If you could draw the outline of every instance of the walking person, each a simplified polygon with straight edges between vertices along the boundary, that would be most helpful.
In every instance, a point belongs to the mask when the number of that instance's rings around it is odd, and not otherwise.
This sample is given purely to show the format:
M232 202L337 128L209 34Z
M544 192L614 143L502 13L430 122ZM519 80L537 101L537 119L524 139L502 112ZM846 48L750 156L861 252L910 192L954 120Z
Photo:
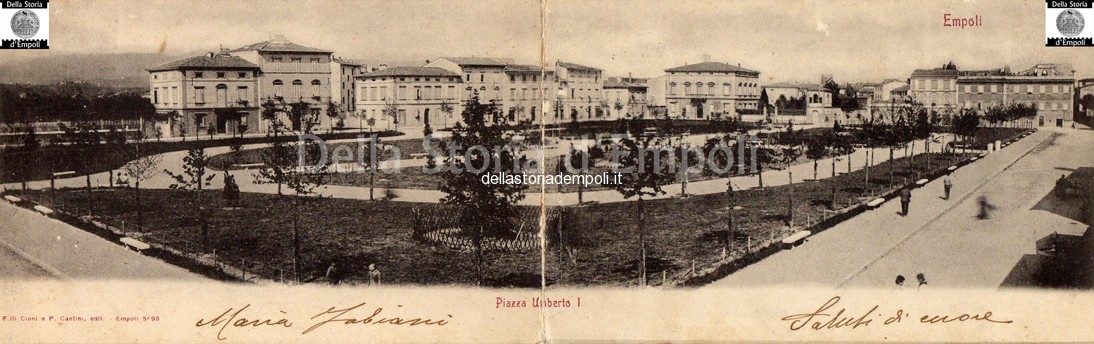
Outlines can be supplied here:
M945 201L950 199L951 190L953 185L952 182L952 177L950 173L946 173L948 174L944 177L943 185L944 189L944 197Z
M911 197L911 193L908 187L903 187L900 194L901 211L902 209L901 216L907 216L909 212L909 208Z
M368 265L368 286L381 286L381 274L379 270L374 263Z
M326 271L326 276L328 280L331 285L339 285L342 278L342 274L341 269L339 269L336 262L332 262Z
M979 212L977 218L982 220L990 218L990 212L995 209L995 206L989 203L985 195L981 195L978 200L979 208Z

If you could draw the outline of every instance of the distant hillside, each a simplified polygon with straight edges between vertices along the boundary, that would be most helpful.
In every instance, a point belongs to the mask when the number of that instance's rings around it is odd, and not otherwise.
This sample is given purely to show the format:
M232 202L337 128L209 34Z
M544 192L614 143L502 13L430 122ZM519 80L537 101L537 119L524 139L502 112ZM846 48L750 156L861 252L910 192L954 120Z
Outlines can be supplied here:
M48 56L8 62L0 64L0 83L17 84L47 85L75 81L113 88L148 88L148 78L146 69L179 57L150 53L103 53L101 54L79 54Z

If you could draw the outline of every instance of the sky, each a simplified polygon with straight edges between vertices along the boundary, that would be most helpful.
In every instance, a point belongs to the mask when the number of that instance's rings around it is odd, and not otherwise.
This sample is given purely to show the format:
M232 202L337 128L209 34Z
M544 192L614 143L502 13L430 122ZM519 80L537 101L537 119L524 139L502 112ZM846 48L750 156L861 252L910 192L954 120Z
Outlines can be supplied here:
M1038 62L1072 62L1080 78L1094 75L1094 48L1044 48L1044 0L948 1L707 1L700 0L622 1L521 0L387 1L141 1L51 0L51 50L38 52L0 51L0 62L47 54L111 52L160 52L170 55L224 47L233 48L283 35L296 43L335 51L336 56L358 59L425 60L443 56L477 56L510 57L532 65L544 57L597 67L614 76L656 77L663 74L664 69L708 60L738 64L761 72L761 83L790 81L816 82L822 74L831 74L840 82L879 81L886 78L906 79L914 68L933 68L952 60L962 69L1027 68ZM955 17L981 17L982 26L963 28L942 26L945 14Z

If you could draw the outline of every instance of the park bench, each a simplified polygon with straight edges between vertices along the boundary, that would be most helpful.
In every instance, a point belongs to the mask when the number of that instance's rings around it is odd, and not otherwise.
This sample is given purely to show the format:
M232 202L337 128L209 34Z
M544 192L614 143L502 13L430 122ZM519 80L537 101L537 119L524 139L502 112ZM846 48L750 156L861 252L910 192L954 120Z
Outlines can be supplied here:
M969 161L975 161L979 159L979 157L975 156L970 158L969 157Z
M129 237L121 237L120 242L128 249L132 249L141 254L145 250L152 248L150 245L133 238Z
M957 166L951 166L946 169L949 171L953 171L957 169Z
M74 175L77 173L74 171L65 171L63 172L58 172L51 174L55 177L60 177L65 176Z
M426 158L430 155L427 153L412 153L414 154L410 154L410 158L413 159Z
M263 163L249 163L247 164L235 164L235 166L244 169L250 169L256 167L260 167L264 165Z
M915 185L918 187L925 185L928 181L928 179L920 179L915 182Z
M7 195L3 198L12 203L19 203L23 200L20 198L15 196L9 195Z
M879 197L874 199L867 203L867 208L872 209L876 208L885 202L884 198Z
M801 243L809 236L811 235L811 232L806 230L798 231L782 240L782 244L785 246L792 247Z
M41 205L37 205L33 207L34 210L44 215L50 215L54 213L55 212L51 209L47 207Z

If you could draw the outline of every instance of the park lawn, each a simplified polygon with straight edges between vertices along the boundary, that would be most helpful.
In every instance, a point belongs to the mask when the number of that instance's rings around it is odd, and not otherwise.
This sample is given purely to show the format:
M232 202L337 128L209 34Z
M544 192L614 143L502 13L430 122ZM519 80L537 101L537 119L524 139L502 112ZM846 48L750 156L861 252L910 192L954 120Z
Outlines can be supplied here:
M778 241L791 233L785 229L789 185L736 192L737 203L731 203L725 194L716 194L645 201L645 212L648 278L653 282L660 280L662 271L672 274L689 270L693 261L700 268L720 259L726 227L727 208L734 204L744 207L735 217L736 236L731 257L741 255L750 238L754 248L772 240ZM639 249L637 234L637 202L595 204L579 207L565 207L570 213L564 217L564 236L574 235L572 246L578 251L575 255L562 254L562 285L608 285L637 282ZM832 215L827 205L832 187L836 190L837 208L873 198L889 190L888 167L894 166L896 184L926 174L925 155L919 154L914 166L909 167L905 158L871 167L870 184L865 183L865 171L861 170L831 178L794 184L794 225L800 228ZM559 283L559 250L557 246L548 251L547 279L554 284ZM961 160L963 156L932 153L932 171L941 170ZM556 228L549 228L549 237L558 235Z
M241 209L225 209L220 190L194 191L162 190L141 190L145 232L158 232L195 243L202 243L200 205L212 206L208 218L210 244L220 253L262 262L292 271L292 232L293 214L299 214L302 242L302 281L312 281L322 275L331 261L337 261L347 273L346 282L364 283L368 264L375 263L382 272L384 283L404 285L475 285L477 280L475 253L456 251L423 243L412 237L414 217L412 211L417 207L441 208L443 205L382 201L369 201L338 199L311 199L296 209L290 199L266 194L242 193ZM77 189L56 190L56 202L64 202L64 210L78 209L81 215L92 214L102 222L118 227L125 221L125 231L133 231L136 220L134 191L127 189L104 189L90 192ZM489 253L485 261L487 286L539 286L539 251L533 250L519 253ZM48 201L48 192L31 191L31 200ZM536 221L536 216L527 216L528 221Z
M69 145L45 145L33 151L27 151L17 147L13 147L0 149L0 182L6 183L27 180L47 180L53 172L74 171L79 175L104 172L120 168L133 158L130 145L123 146L104 143L87 152L81 152L77 147ZM276 138L270 137L247 137L243 138L220 138L212 140L196 140L163 142L149 141L142 144L141 155L146 156L175 151L230 145L234 143L247 144L270 142ZM325 139L355 138L358 133L342 133L320 134L318 136ZM388 131L377 134L383 137L402 134L394 131ZM292 141L297 140L297 136L281 136L277 140Z

